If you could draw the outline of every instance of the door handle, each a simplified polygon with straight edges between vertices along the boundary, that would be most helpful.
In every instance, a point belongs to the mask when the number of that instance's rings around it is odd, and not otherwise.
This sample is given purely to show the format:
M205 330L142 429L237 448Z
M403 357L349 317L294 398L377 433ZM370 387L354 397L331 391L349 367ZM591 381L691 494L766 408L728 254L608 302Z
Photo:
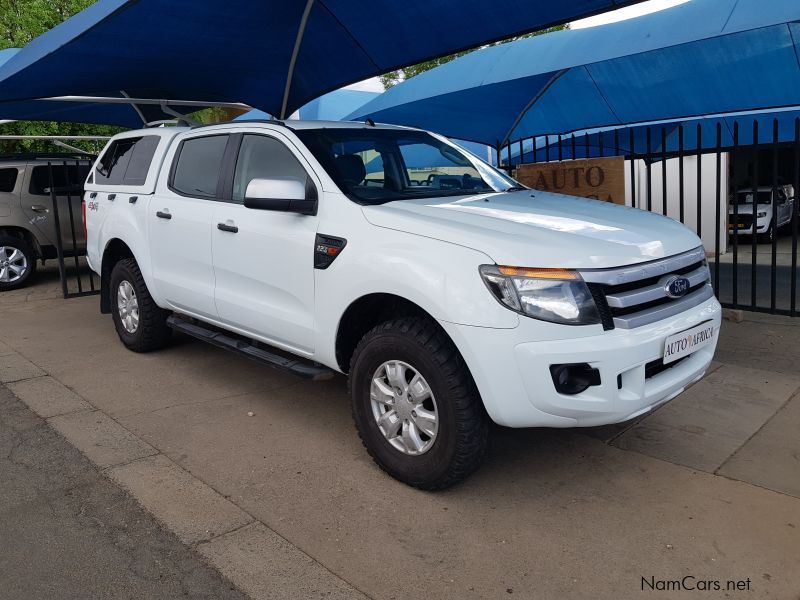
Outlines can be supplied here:
M108 200L110 201L114 201L116 197L116 194L114 193L108 195Z
M226 223L218 223L217 227L219 230L228 232L233 233L238 233L238 227L234 225L230 225Z
M48 213L50 209L45 206L41 205L35 205L31 206L31 211L38 213Z
M129 203L131 204L135 204L138 200L138 196L132 196L130 197L129 198Z
M97 197L97 192L91 192L89 196L91 200Z
M170 211L157 211L156 214L157 217L163 219L171 219L172 215L168 212Z

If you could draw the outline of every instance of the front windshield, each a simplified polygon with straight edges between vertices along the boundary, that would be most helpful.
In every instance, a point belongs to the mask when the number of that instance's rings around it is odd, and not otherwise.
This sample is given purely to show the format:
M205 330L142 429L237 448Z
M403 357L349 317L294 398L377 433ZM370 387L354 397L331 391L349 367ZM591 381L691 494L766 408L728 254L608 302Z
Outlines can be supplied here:
M748 192L740 192L737 197L737 204L742 205L752 205L754 196L752 191ZM772 191L757 191L757 204L765 205L771 204Z
M295 130L297 135L316 157L340 189L353 200L361 204L382 204L390 201L448 196L459 196L504 191L521 187L515 181L451 143L425 132L364 127L351 129L341 128Z

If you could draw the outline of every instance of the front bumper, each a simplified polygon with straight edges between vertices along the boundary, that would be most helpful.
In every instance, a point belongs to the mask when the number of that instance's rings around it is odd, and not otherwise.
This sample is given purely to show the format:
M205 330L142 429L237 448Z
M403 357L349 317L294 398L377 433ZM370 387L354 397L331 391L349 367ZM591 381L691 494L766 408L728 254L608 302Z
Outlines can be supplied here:
M702 377L711 362L716 346L721 319L721 307L714 297L683 313L648 326L628 330L620 329L605 332L599 327L562 327L569 339L553 339L552 329L548 328L549 339L532 340L542 337L535 320L522 318L516 329L500 330L442 323L461 351L473 375L489 415L498 424L513 427L566 427L595 426L622 422L649 411L681 393L688 385ZM715 330L714 342L652 377L646 377L644 366L663 357L665 338L710 320ZM551 364L586 363L600 371L601 384L576 395L564 395L556 391L550 371Z
M737 231L739 235L753 235L753 223L747 223L745 227L736 227L735 223L729 223L728 228L729 235L734 235ZM768 216L762 218L758 218L756 222L756 234L762 234L767 232L769 228L771 220ZM730 213L729 218L733 222L734 215Z

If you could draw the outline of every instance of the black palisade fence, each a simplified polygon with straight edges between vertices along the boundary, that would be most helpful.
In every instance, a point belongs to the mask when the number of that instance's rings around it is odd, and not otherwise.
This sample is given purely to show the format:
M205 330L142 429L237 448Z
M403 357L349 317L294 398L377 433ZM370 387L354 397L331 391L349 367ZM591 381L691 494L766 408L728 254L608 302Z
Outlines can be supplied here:
M798 268L797 259L800 182L800 119L789 113L778 118L746 117L710 119L699 124L668 124L563 135L543 135L514 141L498 149L502 167L535 188L607 199L602 184L612 179L624 188L624 204L673 218L695 231L705 244L715 293L725 307L797 317ZM578 191L564 187L565 176L549 178L546 169L570 169L570 161L584 160L581 173L593 169L592 162L612 157L620 157L610 168L616 172L586 180L599 189ZM538 179L527 180L519 174L533 172Z
M99 288L98 281L86 262L86 243L83 202L85 193L84 185L92 163L91 158L81 159L47 160L47 187L42 187L41 192L49 196L52 221L49 230L52 234L55 247L55 257L58 262L61 285L64 298L70 298L98 294Z

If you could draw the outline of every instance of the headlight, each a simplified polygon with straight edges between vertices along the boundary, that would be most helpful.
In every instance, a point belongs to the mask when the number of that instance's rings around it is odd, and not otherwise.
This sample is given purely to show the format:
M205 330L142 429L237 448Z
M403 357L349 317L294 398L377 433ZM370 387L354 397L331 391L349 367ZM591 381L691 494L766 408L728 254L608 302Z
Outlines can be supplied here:
M757 214L757 218L763 218L767 216L767 213L765 212L758 212Z
M482 265L479 271L488 288L500 303L517 312L544 321L570 325L580 325L599 324L601 320L591 293L578 272L569 270L524 268L492 265Z

